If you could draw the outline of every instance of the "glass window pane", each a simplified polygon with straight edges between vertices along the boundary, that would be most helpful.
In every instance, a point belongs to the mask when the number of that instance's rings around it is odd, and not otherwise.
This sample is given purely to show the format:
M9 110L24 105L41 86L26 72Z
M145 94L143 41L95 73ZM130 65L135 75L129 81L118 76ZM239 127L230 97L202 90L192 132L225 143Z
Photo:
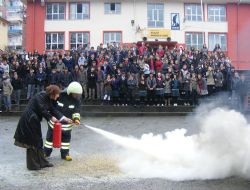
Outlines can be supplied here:
M52 44L52 48L53 50L57 49L57 44Z
M78 33L77 36L77 42L81 44L82 42L82 33Z
M159 21L157 23L156 21L156 26L159 27L163 27L163 22Z
M53 18L52 16L53 20L58 20L58 14L53 14Z
M153 15L151 10L148 10L148 15L147 13L148 17L148 20L153 20Z
M52 43L57 43L57 34L52 34Z
M46 50L50 50L51 48L51 44L46 44Z
M110 7L109 3L105 3L104 6L104 11L105 13L109 13L110 9Z
M186 6L186 12L185 10L186 14L191 14L191 8L188 6Z
M186 34L186 44L191 44L191 35L190 34Z
M53 4L53 13L58 13L58 4Z
M58 44L58 49L64 49L64 44Z
M51 34L46 34L46 43L51 43Z
M82 13L82 5L83 4L79 3L77 5L77 13Z
M52 14L48 14L47 17L48 20L52 20Z
M162 21L164 20L164 15L163 10L159 10L159 20Z
M116 5L116 13L121 13L121 5L122 4L118 3Z
M71 33L70 38L70 43L76 43L76 33Z
M192 39L191 44L193 45L197 44L197 35L196 34L192 34Z
M117 42L121 42L121 33L117 33L116 36L116 38Z
M153 21L148 21L148 26L151 27L155 27L155 22Z
M52 11L52 4L47 4L47 13L50 13L51 15Z
M70 19L75 19L76 9L76 4L74 3L70 3Z
M59 19L62 20L64 19L64 14L59 14Z
M58 34L58 43L64 43L64 34Z
M64 6L65 5L61 4L59 6L59 13L64 13Z

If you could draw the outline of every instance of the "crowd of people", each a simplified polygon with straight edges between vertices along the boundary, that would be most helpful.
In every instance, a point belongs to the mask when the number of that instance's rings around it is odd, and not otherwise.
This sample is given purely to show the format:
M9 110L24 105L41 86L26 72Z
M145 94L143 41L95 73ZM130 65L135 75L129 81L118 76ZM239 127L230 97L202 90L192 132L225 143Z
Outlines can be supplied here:
M70 51L64 51L44 52L40 54L35 50L34 52L2 52L0 58L0 83L5 110L10 112L12 101L19 106L21 93L25 92L27 101L36 93L44 90L47 85L57 85L62 89L66 88L72 81L77 81L83 86L83 100L100 102L101 105L110 104L116 106L139 105L154 106L178 106L179 104L188 105L199 105L199 99L224 91L230 97L235 100L235 105L243 105L243 100L247 93L247 86L244 75L240 75L231 64L230 58L226 56L218 44L211 52L204 44L202 49L186 49L181 46L172 48L166 47L159 45L157 47L151 46L145 42L139 48L136 43L129 46L112 43L105 46L101 44L95 49L81 46Z

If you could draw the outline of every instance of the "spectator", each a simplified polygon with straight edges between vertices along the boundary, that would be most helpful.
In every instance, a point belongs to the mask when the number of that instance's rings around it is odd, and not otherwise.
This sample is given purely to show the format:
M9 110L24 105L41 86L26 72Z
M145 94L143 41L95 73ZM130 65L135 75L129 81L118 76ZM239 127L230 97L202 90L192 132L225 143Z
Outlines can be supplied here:
M167 73L165 77L164 84L164 92L165 106L170 106L171 104L171 79L169 73Z
M89 94L88 98L89 100L93 100L95 99L95 95L96 83L97 75L95 70L93 66L88 74L88 88Z
M177 75L176 74L172 75L174 76L173 80L171 82L171 88L174 106L177 106L178 104L177 102L178 98L180 95L179 88L180 90L180 82L177 78Z
M213 68L210 66L209 65L208 70L206 73L207 82L208 94L210 95L214 93L215 86L214 75Z
M147 85L146 80L144 75L142 74L139 81L139 86L138 84L139 88L139 94L140 104L144 104L146 103L145 100L146 102L147 92Z
M136 106L135 96L137 84L136 79L133 74L129 74L128 81L127 79L128 94L128 99L130 103L130 105Z
M3 80L3 97L5 109L7 112L11 111L11 95L13 91L13 88L10 81L9 75L6 71L6 73L4 73Z
M153 75L153 71L151 71L149 77L147 79L147 91L148 101L148 105L154 105L155 103L155 94L156 84L156 80L154 76Z
M113 76L112 75L111 83L112 93L112 97L113 105L116 106L116 105L119 106L119 102L118 101L119 95L120 81L117 77Z
M87 69L85 69L85 68L82 64L80 67L80 74L79 81L82 86L83 90L84 97L86 100L88 96L87 91L87 81L88 83L87 75Z
M191 76L190 84L190 88L192 103L193 107L195 105L198 105L198 91L197 86L198 88L197 78L195 73L192 73Z
M17 73L18 72L14 72L14 75L12 79L11 83L13 87L13 93L15 98L15 102L19 107L20 103L21 89L23 88L22 81L19 77Z
M120 98L120 102L119 102L122 106L127 105L127 89L128 91L127 80L126 74L127 73L123 72L120 78L120 83L119 81L120 85L120 91L119 89Z
M73 72L74 65L74 61L72 57L70 56L70 52L68 51L67 50L65 58L63 58L62 62L63 60L63 62L67 68L69 72Z
M104 80L105 78L104 73L101 69L101 66L98 66L97 73L96 85L97 91L97 98L98 100L102 100L104 96Z
M73 77L71 73L70 71L69 73L68 67L65 67L64 71L61 75L60 73L60 77L58 82L60 81L62 88L63 89L64 89L73 81Z
M157 102L157 106L164 106L164 100L163 102L164 94L164 83L162 75L159 71L156 78L156 94Z
M30 69L30 72L27 77L28 90L27 93L27 100L28 100L33 97L33 96L35 92L35 87L36 81L34 71L33 69Z
M44 72L42 67L40 67L38 72L36 74L35 79L36 77L37 92L38 93L42 91L44 91L45 82L46 78L46 76L45 72Z
M112 92L111 81L111 77L108 73L106 80L104 82L104 94L105 92L104 97L104 103L106 101L108 104L110 102L111 92Z

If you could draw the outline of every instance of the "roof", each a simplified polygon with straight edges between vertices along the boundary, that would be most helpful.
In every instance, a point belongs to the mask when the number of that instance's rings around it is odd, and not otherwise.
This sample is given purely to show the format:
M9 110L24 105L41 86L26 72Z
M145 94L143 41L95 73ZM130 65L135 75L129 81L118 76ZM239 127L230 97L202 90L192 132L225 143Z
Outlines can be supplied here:
M1 17L0 16L0 21L5 22L3 23L10 24L8 23L10 22L5 19Z

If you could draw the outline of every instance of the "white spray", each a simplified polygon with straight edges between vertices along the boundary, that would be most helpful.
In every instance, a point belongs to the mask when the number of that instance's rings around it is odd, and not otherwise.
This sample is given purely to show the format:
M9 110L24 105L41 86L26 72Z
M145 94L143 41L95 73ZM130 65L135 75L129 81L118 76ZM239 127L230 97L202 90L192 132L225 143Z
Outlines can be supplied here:
M85 126L102 135L125 148L121 156L119 165L122 171L133 177L160 177L172 180L210 179L227 178L225 177L236 176L250 178L250 128L244 116L233 110L225 110L218 108L206 114L202 119L199 133L191 136L186 136L186 129L177 129L171 132L167 132L163 135L144 134L140 139L123 137L106 131L88 126Z

